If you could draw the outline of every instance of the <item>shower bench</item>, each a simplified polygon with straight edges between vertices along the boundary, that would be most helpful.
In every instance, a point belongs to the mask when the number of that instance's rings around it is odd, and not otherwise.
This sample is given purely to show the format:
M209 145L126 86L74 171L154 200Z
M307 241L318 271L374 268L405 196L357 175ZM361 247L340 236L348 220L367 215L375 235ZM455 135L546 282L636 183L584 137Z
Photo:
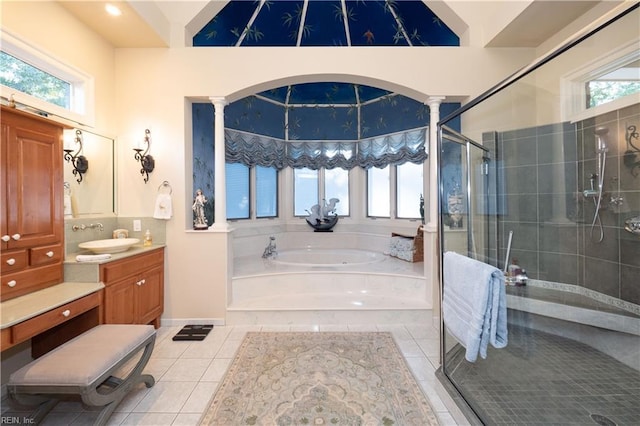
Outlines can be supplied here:
M146 387L151 387L156 383L152 375L141 374L152 353L155 341L156 333L153 325L98 325L30 363L11 375L7 387L9 398L12 403L24 406L38 406L32 418L38 425L60 399L70 395L80 396L83 403L91 407L103 407L94 425L104 425L116 407L133 387L140 383L145 383ZM127 374L128 368L122 368L142 351L142 355ZM125 378L116 377L121 372L126 374Z

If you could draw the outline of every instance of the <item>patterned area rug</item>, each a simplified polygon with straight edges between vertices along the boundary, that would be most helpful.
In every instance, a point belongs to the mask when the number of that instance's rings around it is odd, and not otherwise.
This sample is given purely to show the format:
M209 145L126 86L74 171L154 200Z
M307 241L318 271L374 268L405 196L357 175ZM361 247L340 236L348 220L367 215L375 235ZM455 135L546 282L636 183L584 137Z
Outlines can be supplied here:
M201 421L203 425L418 425L438 425L437 419L429 403L409 370L390 332L249 332L246 336Z

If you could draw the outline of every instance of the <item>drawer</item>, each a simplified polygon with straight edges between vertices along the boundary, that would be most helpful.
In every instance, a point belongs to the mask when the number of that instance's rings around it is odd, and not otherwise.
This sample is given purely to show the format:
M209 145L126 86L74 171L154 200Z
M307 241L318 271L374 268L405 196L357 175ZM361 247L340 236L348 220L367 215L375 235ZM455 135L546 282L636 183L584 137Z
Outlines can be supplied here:
M30 266L39 266L58 262L62 261L63 257L63 247L60 243L55 245L43 246L35 248L30 249Z
M0 300L3 301L54 285L63 281L63 266L61 262L56 264L35 268L30 268L23 271L7 274L2 274L0 281Z
M12 337L14 342L18 342L23 341L54 327L87 311L100 305L100 293L96 292L46 312L33 318L22 322L12 327Z
M164 261L164 249L159 249L152 252L138 255L117 261L101 265L101 280L107 285L111 283L130 276L138 274L156 266L163 265Z
M2 350L4 350L10 347L12 343L11 334L11 328L6 328L1 330L0 331L0 346Z
M3 274L21 270L28 266L28 254L27 250L13 250L11 251L4 251L1 255L1 270Z

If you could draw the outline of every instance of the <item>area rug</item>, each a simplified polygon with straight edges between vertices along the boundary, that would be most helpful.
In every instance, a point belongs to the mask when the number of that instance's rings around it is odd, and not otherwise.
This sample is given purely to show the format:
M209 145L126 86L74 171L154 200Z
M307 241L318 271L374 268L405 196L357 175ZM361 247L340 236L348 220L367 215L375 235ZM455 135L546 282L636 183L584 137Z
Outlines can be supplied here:
M438 425L437 419L429 403L408 368L390 332L249 332L245 337L226 375L218 388L201 420L202 425L419 425Z

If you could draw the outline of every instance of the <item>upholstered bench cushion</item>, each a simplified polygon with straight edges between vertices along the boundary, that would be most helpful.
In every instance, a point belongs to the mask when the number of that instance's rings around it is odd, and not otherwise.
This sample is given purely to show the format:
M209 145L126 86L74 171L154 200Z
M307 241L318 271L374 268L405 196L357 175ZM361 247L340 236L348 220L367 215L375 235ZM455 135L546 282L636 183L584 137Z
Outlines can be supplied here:
M156 332L152 325L100 325L91 329L15 372L10 377L9 384L25 386L31 385L38 386L48 385L63 386L88 386L115 367L128 354Z

